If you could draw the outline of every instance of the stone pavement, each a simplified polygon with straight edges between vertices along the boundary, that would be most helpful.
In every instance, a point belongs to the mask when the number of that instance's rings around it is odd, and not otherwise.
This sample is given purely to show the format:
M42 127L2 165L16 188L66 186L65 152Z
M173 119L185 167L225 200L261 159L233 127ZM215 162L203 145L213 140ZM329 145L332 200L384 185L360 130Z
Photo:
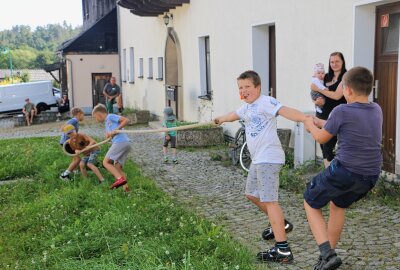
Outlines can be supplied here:
M241 169L230 166L225 168L221 162L211 160L210 153L215 150L197 149L179 150L178 156L180 164L175 165L162 163L162 139L160 134L132 135L132 143L133 147L132 160L138 164L146 175L154 179L162 189L198 213L219 224L225 225L227 230L237 239L251 249L254 253L269 248L273 245L273 241L263 241L260 235L268 222L264 215L254 206L246 200L243 194L246 179ZM400 213L382 205L376 205L371 201L363 201L348 210L345 228L337 252L344 262L340 269L400 269ZM291 247L295 257L295 261L292 265L260 264L254 266L258 269L312 269L318 255L318 251L308 226L300 195L281 190L280 199L287 219L294 223L295 229L288 236ZM44 129L26 130L18 129L4 131L0 129L0 138L13 137L40 136L58 135L59 128L43 125ZM94 136L103 134L98 125L85 124L80 130Z

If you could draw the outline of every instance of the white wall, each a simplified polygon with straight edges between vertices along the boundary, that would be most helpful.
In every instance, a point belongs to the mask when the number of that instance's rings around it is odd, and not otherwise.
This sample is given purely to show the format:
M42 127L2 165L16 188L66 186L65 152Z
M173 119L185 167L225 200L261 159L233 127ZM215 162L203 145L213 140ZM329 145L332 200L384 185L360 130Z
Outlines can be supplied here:
M239 97L235 78L242 72L249 69L267 69L259 57L266 57L268 48L265 44L265 55L259 50L263 47L256 43L261 40L263 44L268 37L259 32L257 26L275 24L276 34L276 60L277 98L285 105L307 112L313 111L313 105L310 101L309 86L314 64L321 61L328 68L328 59L331 52L339 51L344 54L348 69L355 65L362 65L374 69L375 10L376 6L396 1L364 0L311 0L305 1L287 0L283 1L265 0L191 0L190 4L171 10L173 17L173 26L179 38L182 53L183 79L184 118L188 121L208 121L218 115L234 110L242 104ZM136 71L139 57L145 57L145 76L147 72L147 57L164 56L165 43L167 31L161 16L153 18L135 16L126 9L120 8L121 20L121 48L135 47L135 59ZM136 78L134 84L123 84L126 105L145 109L161 116L165 101L163 82ZM201 93L199 53L199 43L197 39L202 36L210 37L213 101L204 101L197 98ZM280 128L292 128L295 124L280 117L278 124ZM233 132L235 124L227 124L227 130ZM396 153L400 158L400 143L397 143ZM400 109L396 120L400 126ZM400 134L398 129L397 141L400 142ZM400 93L397 102L400 104ZM269 79L265 76L263 82Z
M209 120L213 117L235 109L241 105L236 84L236 77L242 72L260 64L259 59L254 59L253 51L258 45L252 42L260 38L253 38L254 26L273 22L276 27L277 89L277 98L286 105L305 111L312 111L313 107L309 97L309 85L313 65L317 62L324 62L327 67L329 54L334 51L342 51L348 63L352 63L352 31L350 27L353 23L353 1L344 0L332 1L320 1L316 0L304 1L287 0L284 4L280 1L264 0L241 1L237 0L192 0L190 4L172 10L173 16L173 26L180 41L183 69L183 80L184 118L188 121ZM126 9L120 7L121 21L121 49L135 47L135 65L136 71L140 56L145 58L145 76L147 72L147 57L164 56L165 42L167 30L161 16L153 18L135 16ZM123 84L126 96L125 101L127 106L147 109L161 116L164 103L164 82L135 78L135 84ZM210 35L212 85L214 97L212 102L200 101L197 97L201 94L200 79L198 37ZM293 127L293 123L281 119L278 124L282 127ZM221 10L228 10L229 14L221 15ZM246 3L246 13L243 13L243 3Z
M117 54L103 55L85 55L71 54L66 56L68 68L72 68L72 75L69 75L69 91L69 96L72 104L71 105L76 107L80 107L84 109L86 113L90 112L93 107L92 82L92 73L111 73L119 82L119 59Z

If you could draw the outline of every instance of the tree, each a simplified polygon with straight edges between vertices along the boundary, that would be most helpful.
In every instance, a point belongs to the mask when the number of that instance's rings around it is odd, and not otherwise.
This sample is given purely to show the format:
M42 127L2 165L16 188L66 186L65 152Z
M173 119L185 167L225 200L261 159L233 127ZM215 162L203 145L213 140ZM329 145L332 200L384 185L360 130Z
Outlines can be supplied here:
M72 38L78 34L81 30L81 27L74 28L65 22L62 24L50 24L43 26L39 26L33 30L28 26L22 25L13 26L10 30L6 30L0 31L0 47L8 47L11 51L15 68L21 69L40 68L44 65L55 61L56 59L55 53L57 49L63 42ZM9 69L9 55L0 55L0 69Z

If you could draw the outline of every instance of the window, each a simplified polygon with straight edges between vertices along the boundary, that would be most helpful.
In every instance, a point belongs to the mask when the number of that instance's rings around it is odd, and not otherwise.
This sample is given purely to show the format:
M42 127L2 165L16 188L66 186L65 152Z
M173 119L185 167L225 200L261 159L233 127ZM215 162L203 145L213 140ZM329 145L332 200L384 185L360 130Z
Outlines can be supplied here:
M129 83L134 83L135 79L134 66L134 48L132 47L130 47L130 62L129 79Z
M148 77L146 78L150 79L153 79L153 58L149 58L148 61Z
M158 80L162 81L163 79L163 57L158 57L158 73L157 80Z
M206 99L210 100L212 96L211 79L211 73L210 50L210 45L209 36L204 36L206 37L200 37L199 40L199 55L200 71L201 95L198 97L202 99Z
M126 68L127 70L126 55L126 49L123 49L122 60L122 75L121 73L122 77L122 81L125 82L127 81L127 72Z
M137 77L142 78L144 77L143 72L143 58L140 58L139 61L139 76Z

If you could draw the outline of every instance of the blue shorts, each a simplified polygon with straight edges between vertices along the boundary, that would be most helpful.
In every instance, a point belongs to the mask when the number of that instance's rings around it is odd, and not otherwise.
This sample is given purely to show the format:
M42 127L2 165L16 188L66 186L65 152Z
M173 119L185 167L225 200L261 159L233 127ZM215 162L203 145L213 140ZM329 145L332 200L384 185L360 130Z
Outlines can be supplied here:
M313 209L319 209L323 207L331 201L338 207L343 208L348 208L353 203L364 197L375 185L380 175L371 175L365 176L351 172L344 167L338 160L334 159L331 163L330 166L321 173L313 178L307 185L306 190L304 193L304 199Z
M96 151L92 151L89 156L84 156L81 161L83 163L86 165L89 163L94 164L97 162L97 157L100 152L100 150L94 150Z

